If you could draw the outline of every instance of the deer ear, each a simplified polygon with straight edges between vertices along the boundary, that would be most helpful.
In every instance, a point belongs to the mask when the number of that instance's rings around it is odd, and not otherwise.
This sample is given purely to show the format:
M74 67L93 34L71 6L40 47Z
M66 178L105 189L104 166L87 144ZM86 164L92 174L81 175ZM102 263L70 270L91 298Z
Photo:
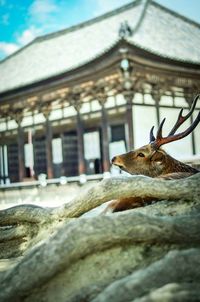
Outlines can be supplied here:
M150 158L150 161L156 162L157 164L161 164L162 163L164 158L164 154L160 151L154 151Z

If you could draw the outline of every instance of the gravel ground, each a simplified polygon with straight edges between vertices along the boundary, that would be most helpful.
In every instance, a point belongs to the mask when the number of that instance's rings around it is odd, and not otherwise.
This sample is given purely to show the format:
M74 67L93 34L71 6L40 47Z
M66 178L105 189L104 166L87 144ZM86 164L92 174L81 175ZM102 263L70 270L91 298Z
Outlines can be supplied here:
M78 183L71 183L64 185L49 185L45 187L38 187L18 189L0 189L0 210L13 206L23 204L32 204L41 206L46 207L56 207L68 202L74 198L77 195L86 190L90 187L94 185L98 181L90 181L83 185L79 185Z

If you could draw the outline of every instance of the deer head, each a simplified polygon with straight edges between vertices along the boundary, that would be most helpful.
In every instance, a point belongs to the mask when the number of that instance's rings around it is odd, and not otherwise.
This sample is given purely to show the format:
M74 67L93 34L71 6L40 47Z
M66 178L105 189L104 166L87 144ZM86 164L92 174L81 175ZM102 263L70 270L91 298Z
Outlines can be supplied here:
M165 120L164 118L159 126L156 137L155 137L153 133L154 127L151 128L150 133L150 140L149 144L130 152L120 155L116 156L112 159L112 163L120 168L125 171L131 174L141 174L152 177L156 177L170 173L181 172L189 172L194 173L199 172L189 166L182 163L173 158L164 151L161 146L171 142L179 140L187 136L193 131L200 121L200 111L196 118L190 126L190 127L181 133L175 134L177 130L192 114L195 108L198 99L200 95L198 95L194 100L192 104L191 108L187 115L183 116L183 107L179 114L176 122L169 134L163 138L162 131Z

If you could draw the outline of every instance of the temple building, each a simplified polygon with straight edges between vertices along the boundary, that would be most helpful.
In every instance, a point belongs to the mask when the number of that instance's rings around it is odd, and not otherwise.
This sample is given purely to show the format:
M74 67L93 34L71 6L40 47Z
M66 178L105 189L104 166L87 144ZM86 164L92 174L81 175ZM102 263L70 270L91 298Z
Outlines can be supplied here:
M165 136L169 132L176 120L181 107L186 114L196 94L200 93L200 25L158 4L152 0L135 0L129 4L93 19L69 28L37 38L27 45L0 62L0 183L20 182L30 179L37 179L40 174L46 174L48 179L74 176L102 174L110 172L110 158L115 155L149 143L149 132L153 124L157 128L162 119L166 117L164 128ZM166 150L173 156L182 159L200 154L200 129L198 125L193 134L182 140L166 146ZM193 115L196 116L200 107L200 100ZM185 124L185 128L192 122L192 118Z

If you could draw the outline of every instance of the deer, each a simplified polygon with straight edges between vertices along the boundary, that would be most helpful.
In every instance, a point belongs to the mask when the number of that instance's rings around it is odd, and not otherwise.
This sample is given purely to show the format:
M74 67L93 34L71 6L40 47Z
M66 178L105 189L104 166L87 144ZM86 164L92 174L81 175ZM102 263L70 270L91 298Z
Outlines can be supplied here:
M183 123L190 118L196 106L197 100L199 99L200 95L197 95L194 100L188 113L184 117L183 112L183 107L180 111L177 120L169 133L166 137L163 137L162 130L166 119L164 118L159 125L156 136L154 136L154 125L150 131L150 143L137 149L124 154L118 155L112 158L111 163L112 164L118 167L122 170L132 175L143 175L154 178L161 178L165 180L185 178L190 176L200 171L170 156L161 146L182 139L190 134L196 128L200 121L200 111L190 126L184 131L179 133L175 133ZM146 197L144 198L138 197L132 198L123 198L111 201L111 202L103 212L103 214L110 212L116 212L139 207L147 203L152 201L152 198Z

